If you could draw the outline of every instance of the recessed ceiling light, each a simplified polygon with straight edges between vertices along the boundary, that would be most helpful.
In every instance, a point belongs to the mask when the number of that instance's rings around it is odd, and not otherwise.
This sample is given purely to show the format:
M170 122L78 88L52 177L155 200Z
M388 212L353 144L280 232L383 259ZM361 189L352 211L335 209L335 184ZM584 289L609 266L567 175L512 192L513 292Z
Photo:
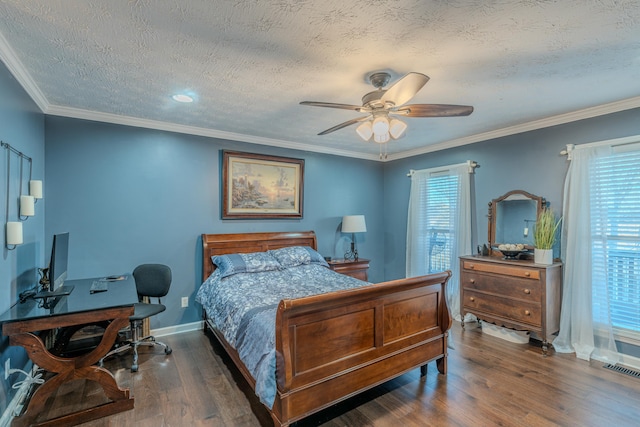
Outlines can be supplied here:
M173 95L172 97L175 101L183 103L189 103L193 102L193 98L190 96L183 94L175 94L177 95Z

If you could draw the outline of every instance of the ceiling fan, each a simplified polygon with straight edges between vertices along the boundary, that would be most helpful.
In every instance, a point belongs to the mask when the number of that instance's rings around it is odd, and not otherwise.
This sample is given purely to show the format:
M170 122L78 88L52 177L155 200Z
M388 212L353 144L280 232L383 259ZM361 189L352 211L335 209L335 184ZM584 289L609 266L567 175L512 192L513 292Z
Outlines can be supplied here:
M428 82L429 77L423 74L415 72L409 73L384 90L392 75L386 72L376 72L369 76L370 83L378 90L370 92L363 96L361 106L345 104L308 101L299 102L304 105L352 110L368 115L346 121L321 132L317 135L324 135L357 123L362 123L355 129L363 140L368 141L373 137L373 141L383 144L392 139L398 139L404 134L407 125L394 116L415 117L437 117L468 116L474 111L472 106L441 104L414 104L404 105Z

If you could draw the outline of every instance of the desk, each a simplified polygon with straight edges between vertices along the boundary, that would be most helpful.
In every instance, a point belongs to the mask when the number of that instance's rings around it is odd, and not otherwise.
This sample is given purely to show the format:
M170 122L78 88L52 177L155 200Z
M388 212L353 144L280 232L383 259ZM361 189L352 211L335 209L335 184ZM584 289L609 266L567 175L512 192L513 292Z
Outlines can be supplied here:
M89 289L94 279L71 280L65 283L75 287L70 295L61 297L53 307L48 309L42 308L39 301L30 299L23 303L18 303L0 317L3 335L10 337L10 345L24 347L29 358L41 368L56 374L39 386L33 395L24 414L13 420L12 426L18 427L31 425L42 411L48 397L64 383L78 379L86 379L98 382L111 401L93 408L89 408L46 421L36 421L37 425L47 426L62 425L75 425L116 413L132 409L134 405L134 398L130 397L129 390L119 388L113 375L110 371L95 365L113 347L119 330L129 325L129 318L134 312L134 304L139 302L133 278L129 273L124 280L109 282L108 291L90 294ZM73 358L57 357L48 350L40 337L33 332L100 322L110 321L98 346L88 353Z

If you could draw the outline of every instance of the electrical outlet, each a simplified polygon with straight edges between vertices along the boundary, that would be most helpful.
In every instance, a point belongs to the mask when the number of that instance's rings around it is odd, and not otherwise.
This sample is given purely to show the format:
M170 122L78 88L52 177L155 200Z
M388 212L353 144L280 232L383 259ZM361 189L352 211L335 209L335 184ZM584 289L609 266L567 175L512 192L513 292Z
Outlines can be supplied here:
M182 297L181 302L181 307L183 308L188 307L189 303L189 301L188 297Z
M6 381L9 377L9 373L11 364L10 362L10 358L7 358L5 362L5 379Z

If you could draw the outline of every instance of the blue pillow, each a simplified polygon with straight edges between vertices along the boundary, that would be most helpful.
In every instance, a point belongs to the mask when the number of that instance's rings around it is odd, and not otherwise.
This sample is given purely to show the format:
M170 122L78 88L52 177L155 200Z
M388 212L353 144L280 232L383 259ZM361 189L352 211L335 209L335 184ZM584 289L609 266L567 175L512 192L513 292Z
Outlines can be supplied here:
M286 247L275 250L268 251L279 263L283 269L300 265L315 264L323 265L323 266L328 267L328 265L322 256L316 251L310 247L306 246L295 246L291 247Z
M220 272L221 278L227 277L234 274L241 273L263 272L267 271L278 270L282 268L280 262L267 252L243 253L214 256L211 257L212 261Z

